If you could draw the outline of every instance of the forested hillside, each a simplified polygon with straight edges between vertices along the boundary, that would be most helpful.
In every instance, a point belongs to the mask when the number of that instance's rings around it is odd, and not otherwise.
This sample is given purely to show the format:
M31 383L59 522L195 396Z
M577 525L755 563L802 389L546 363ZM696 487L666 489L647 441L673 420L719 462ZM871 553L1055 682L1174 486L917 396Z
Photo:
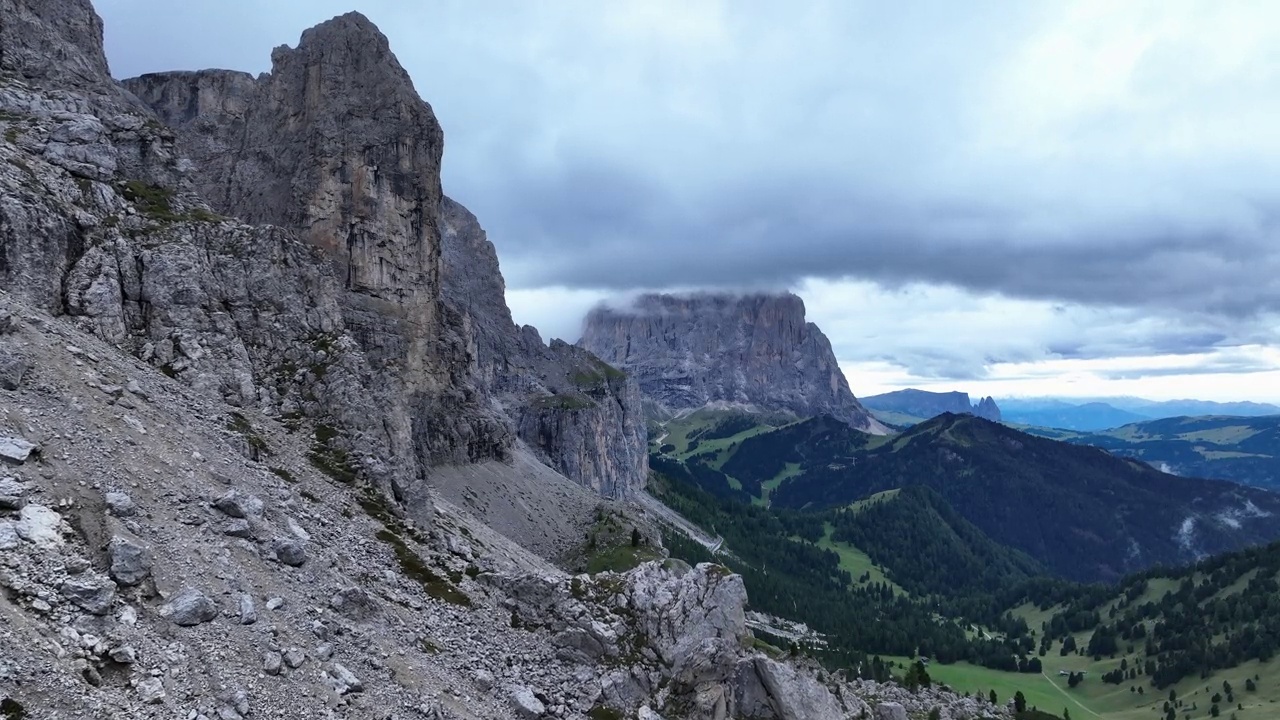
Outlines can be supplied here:
M1190 676L1199 677L1252 660L1266 662L1274 657L1280 644L1280 544L1273 544L1215 557L1179 570L1159 569L1131 577L1116 586L1066 587L1041 599L1043 607L1054 611L1041 629L1042 648L1063 654L1074 652L1091 656L1125 657L1128 668L1103 677L1103 681L1121 684L1145 674L1155 688L1164 688ZM1088 642L1075 636L1085 632Z
M1225 483L1175 477L1095 449L1039 438L970 417L944 416L893 438L867 437L829 419L759 421L746 414L710 414L675 425L652 447L653 493L725 542L719 560L743 574L754 609L805 622L828 642L803 650L871 677L906 669L903 659L926 654L936 663L929 670L964 690L998 691L1002 698L1021 690L1043 709L1064 701L1078 716L1166 717L1161 692L1186 693L1185 702L1170 703L1179 718L1211 717L1237 706L1241 720L1258 717L1273 694L1246 689L1273 678L1244 668L1268 668L1280 639L1280 546L1235 552L1184 570L1163 569L1210 542L1243 543L1265 536L1276 508L1273 495ZM670 536L672 554L692 561L709 557L704 547ZM1233 693L1212 692L1190 685L1196 678L1233 687ZM1118 578L1129 562L1147 570ZM1112 584L1079 584L1072 577L1109 580ZM1245 532L1233 538L1227 531L1237 522ZM1172 560L1155 563L1158 547Z
M827 417L776 425L754 424L743 418L702 419L702 428L690 432L678 425L656 449L653 464L660 469L679 464L699 486L719 497L796 510L822 510L842 507L874 493L917 485L931 488L955 512L999 544L1021 551L1054 575L1080 581L1114 580L1159 564L1171 565L1193 561L1198 557L1280 539L1280 526L1268 517L1280 511L1280 496L1232 483L1175 476L1095 448L1033 436L971 416L947 414L918 425L895 437L869 437Z
M967 661L1016 670L1020 654L1024 665L1033 646L1025 623L995 608L1016 605L1022 590L1010 588L1011 595L996 598L992 587L969 586L955 592L944 584L924 579L938 556L884 556L892 568L876 567L858 548L831 537L832 526L839 526L838 511L816 513L769 509L731 497L718 499L698 486L694 476L658 462L650 488L654 494L702 528L723 537L726 551L718 559L743 576L753 609L804 622L827 637L827 648L814 648L814 652L844 666L869 670L863 663L870 654L904 655L927 654L944 662ZM667 539L673 555L691 562L708 559L707 551L701 546L673 535ZM974 556L1013 555L978 535L974 535ZM966 629L976 622L1000 631L990 639L976 639ZM942 531L922 543L937 550L948 538ZM893 578L901 577L920 592L909 592L880 573L888 571ZM1027 572L1010 564L1009 573Z

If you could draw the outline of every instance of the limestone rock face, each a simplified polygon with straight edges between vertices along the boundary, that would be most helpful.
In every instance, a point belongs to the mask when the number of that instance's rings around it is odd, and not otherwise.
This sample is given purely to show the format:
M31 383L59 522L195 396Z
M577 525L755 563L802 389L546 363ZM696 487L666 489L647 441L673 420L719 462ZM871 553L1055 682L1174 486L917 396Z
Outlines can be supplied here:
M645 397L654 401L659 412L675 412L719 403L802 416L831 415L863 431L883 434L886 430L858 403L837 363L829 341L813 323L806 322L803 300L793 294L753 295L700 294L684 296L650 294L638 298L629 309L597 308L588 315L580 345L636 378Z
M249 220L287 226L325 253L345 291L339 295L347 325L376 370L392 367L399 389L382 397L388 403L407 397L409 424L397 427L394 437L409 438L433 462L462 462L506 457L507 433L516 432L551 466L608 497L622 497L642 485L648 469L635 389L611 377L582 389L571 379L596 374L599 362L566 345L545 346L532 328L518 329L511 320L496 256L474 216L441 193L439 174L443 137L430 107L419 98L381 33L362 16L350 13L305 32L297 48L276 49L271 74L260 77L220 70L147 75L124 82L177 131L184 151L196 161L193 184L220 211ZM488 395L495 396L506 417L491 414Z
M639 387L635 381L583 349L556 339L546 344L533 326L517 327L505 301L505 289L495 250L476 218L466 208L446 197L442 206L443 280L445 300L463 314L469 331L479 384L503 406L517 433L545 462L565 475L607 497L624 498L642 488L647 476L646 436Z
M217 211L255 223L269 223L291 229L323 254L342 289L337 296L346 327L364 354L376 381L369 387L383 407L395 408L387 423L393 454L416 453L429 463L472 461L506 456L508 442L500 422L490 414L469 375L467 344L461 319L441 301L439 218L442 194L439 176L444 135L429 105L418 96L409 77L390 50L386 37L362 15L350 12L304 32L297 48L279 47L272 54L273 71L258 78L223 70L146 75L124 83L177 132L183 151L195 162L192 183Z

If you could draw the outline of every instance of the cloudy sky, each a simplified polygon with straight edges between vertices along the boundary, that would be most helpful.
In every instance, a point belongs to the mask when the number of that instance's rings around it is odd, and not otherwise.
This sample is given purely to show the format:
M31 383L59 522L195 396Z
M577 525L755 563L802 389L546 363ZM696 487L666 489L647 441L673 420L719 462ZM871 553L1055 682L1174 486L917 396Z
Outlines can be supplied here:
M829 334L856 394L911 386L1008 395L1107 395L1280 401L1280 8L1269 0L1236 2L878 1L631 0L533 3L522 0L256 0L97 0L115 75L212 66L268 72L271 47L296 43L302 28L357 8L379 25L446 129L445 189L478 215L498 249L516 319L539 326L545 335L576 339L581 316L595 302L651 289L791 289L805 298L811 318Z

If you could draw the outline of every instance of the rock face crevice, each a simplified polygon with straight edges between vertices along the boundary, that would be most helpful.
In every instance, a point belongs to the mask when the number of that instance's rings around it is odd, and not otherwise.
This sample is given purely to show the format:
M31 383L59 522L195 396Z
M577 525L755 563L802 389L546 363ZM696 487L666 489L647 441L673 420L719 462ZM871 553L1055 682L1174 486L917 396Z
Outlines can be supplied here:
M519 437L556 470L609 498L626 498L644 486L647 475L646 435L639 388L634 380L583 349L556 339L546 344L533 326L516 326L505 300L505 288L495 249L474 215L460 204L446 197L442 206L443 284L446 302L465 316L475 362L474 374L479 385L503 407Z
M833 353L829 340L813 323L806 322L803 300L792 294L727 295L710 293L684 296L644 294L627 308L598 307L588 315L580 345L637 378L645 398L653 401L657 412L676 412L717 404L730 404L802 416L831 415L859 430L878 433L886 431L855 399Z

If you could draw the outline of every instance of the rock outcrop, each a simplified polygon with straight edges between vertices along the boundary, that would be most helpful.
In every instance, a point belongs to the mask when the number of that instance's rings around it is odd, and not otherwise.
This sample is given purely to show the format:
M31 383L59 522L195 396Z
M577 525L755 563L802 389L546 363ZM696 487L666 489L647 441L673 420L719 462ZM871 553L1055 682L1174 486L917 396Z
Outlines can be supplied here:
M970 414L998 423L1001 419L1000 410L992 397L988 396L983 398L977 403L972 403L969 394L962 392L936 392L914 389L906 389L862 398L862 404L871 410L898 413L924 419L931 418L944 413Z
M996 422L1001 421L1001 412L993 397L987 396L981 399L977 404L973 406L973 414L981 418Z
M839 367L827 337L812 323L806 322L803 300L793 294L755 295L698 294L685 296L646 294L624 309L599 306L588 315L580 345L636 378L645 397L653 402L658 412L674 412L716 404L729 404L805 417L829 414L859 430L882 434L886 430L858 403Z
M505 289L495 249L472 212L447 197L442 204L443 282L445 300L460 311L466 320L479 384L504 407L520 438L537 451L550 466L607 497L628 498L643 486L647 476L646 436L639 388L635 381L583 349L558 340L545 344L534 326L516 326L505 300Z
M0 80L0 279L6 289L49 311L74 317L80 326L211 395L237 405L264 409L315 428L315 458L339 476L364 476L388 496L427 513L425 480L431 465L506 457L511 446L507 431L474 389L461 318L442 302L439 284L439 129L372 27L348 17L308 34L298 50L277 50L275 73L261 80L271 98L247 107L241 134L259 141L243 156L225 152L216 171L239 173L229 182L251 190L255 199L226 198L219 211L272 225L248 225L212 211L191 188L211 189L184 155L193 154L136 97L109 79L101 48L101 27L87 2L0 2L4 22L3 76Z

